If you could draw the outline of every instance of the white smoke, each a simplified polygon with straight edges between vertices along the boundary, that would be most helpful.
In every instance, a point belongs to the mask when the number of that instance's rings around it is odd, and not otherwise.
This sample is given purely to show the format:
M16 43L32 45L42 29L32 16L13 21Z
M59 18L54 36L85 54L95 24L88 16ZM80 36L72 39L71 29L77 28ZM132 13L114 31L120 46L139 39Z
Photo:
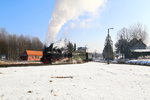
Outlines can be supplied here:
M63 48L66 49L68 44L69 44L69 41L66 39L61 39L57 41L56 41L53 46L55 48L59 49Z
M55 41L55 38L62 27L62 26L68 22L68 21L73 20L79 20L80 15L81 16L85 16L83 15L88 14L92 17L92 15L94 15L98 12L99 8L105 4L106 0L54 0L56 1L55 3L55 7L53 12L52 15L48 28L48 31L46 37L46 45L48 46ZM83 22L82 24L84 25Z

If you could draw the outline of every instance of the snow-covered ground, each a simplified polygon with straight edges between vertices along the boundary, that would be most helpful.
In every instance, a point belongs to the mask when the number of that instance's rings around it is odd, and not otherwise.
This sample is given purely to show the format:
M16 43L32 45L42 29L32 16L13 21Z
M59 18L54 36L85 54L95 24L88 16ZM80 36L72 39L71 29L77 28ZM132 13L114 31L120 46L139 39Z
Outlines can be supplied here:
M83 64L79 64L59 65L42 66L26 67L18 67L0 68L0 100L150 100L150 67L133 65L126 65L112 64L108 65L104 63L92 62Z
M129 64L142 65L146 65L150 66L150 60L148 59L139 59L135 60L129 60L124 63Z

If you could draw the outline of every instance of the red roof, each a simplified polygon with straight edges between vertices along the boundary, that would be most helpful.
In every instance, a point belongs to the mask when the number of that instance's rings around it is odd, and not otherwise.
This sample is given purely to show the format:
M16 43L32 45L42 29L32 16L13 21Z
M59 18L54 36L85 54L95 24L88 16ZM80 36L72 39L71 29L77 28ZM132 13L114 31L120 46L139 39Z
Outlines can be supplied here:
M27 55L40 56L44 55L43 54L42 51L36 51L30 50L26 50Z

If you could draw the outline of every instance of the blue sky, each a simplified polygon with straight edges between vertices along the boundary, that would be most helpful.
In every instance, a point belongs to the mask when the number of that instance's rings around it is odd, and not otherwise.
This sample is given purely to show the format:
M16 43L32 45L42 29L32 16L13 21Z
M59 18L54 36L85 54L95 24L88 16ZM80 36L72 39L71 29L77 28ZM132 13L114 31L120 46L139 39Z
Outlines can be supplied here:
M61 29L56 38L58 39L63 38L67 38L71 41L77 43L77 46L85 46L86 44L90 51L93 51L102 52L104 45L105 39L107 34L107 30L109 27L113 27L115 29L110 31L110 35L111 35L114 42L115 44L117 31L124 27L129 27L129 26L139 22L140 23L147 26L148 32L150 35L150 15L149 10L150 8L149 3L150 5L150 0L108 0L103 8L101 8L99 12L99 16L97 17L91 22L89 27L78 27L66 29L66 27L70 24L69 22L64 25ZM0 3L0 27L4 28L9 32L15 34L22 34L31 36L35 36L39 37L41 41L45 42L46 33L48 30L48 24L50 20L54 6L54 4L55 0L5 0L1 0ZM81 19L85 19L85 15L84 17L78 17Z

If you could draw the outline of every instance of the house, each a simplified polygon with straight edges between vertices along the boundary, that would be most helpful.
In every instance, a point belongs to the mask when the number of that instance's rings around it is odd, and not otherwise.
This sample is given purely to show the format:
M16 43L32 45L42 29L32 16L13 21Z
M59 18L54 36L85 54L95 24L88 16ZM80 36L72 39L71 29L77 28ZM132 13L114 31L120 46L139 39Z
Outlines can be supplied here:
M42 51L35 51L31 50L27 50L23 52L20 57L21 60L30 61L40 61L40 59L43 55Z
M132 45L131 50L140 49L146 49L147 45L146 47L146 44L143 43L141 39L139 40L133 45ZM132 44L132 43L131 41L130 44Z
M130 48L131 52L132 58L138 58L144 56L142 57L149 56L150 54L150 49L147 49L146 43L145 45L141 40L139 40L136 42L135 43L131 48L131 50Z
M150 49L134 49L136 50L132 50L132 54L134 58L150 58Z

